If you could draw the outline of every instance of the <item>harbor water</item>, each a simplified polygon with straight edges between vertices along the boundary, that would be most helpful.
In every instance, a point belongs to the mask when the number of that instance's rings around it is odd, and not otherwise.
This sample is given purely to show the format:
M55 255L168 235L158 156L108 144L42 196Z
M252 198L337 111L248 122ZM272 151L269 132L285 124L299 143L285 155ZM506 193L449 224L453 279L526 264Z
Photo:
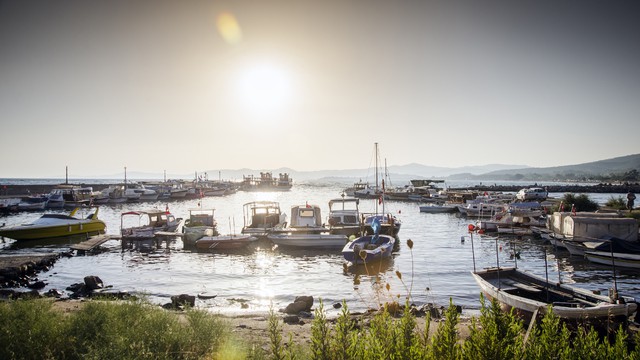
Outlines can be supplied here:
M213 312L232 315L267 312L270 308L283 308L297 296L310 295L323 301L328 309L334 311L330 305L344 300L352 311L362 311L388 301L405 301L406 296L415 304L433 303L446 306L450 300L470 311L479 309L480 292L470 273L474 268L514 265L555 282L560 281L591 290L600 290L604 294L617 283L619 293L640 298L640 284L635 271L617 269L615 276L610 267L591 264L585 259L570 256L568 252L557 250L539 238L470 234L467 227L477 220L456 214L434 214L420 213L418 203L386 201L384 212L395 214L402 222L398 250L390 260L357 267L348 266L339 250L306 250L277 248L265 240L244 251L220 253L204 253L185 249L178 237L162 243L160 248L151 251L123 250L119 240L111 240L103 245L107 251L94 255L61 257L50 271L38 274L47 285L42 292L52 289L62 290L89 275L99 276L105 284L119 290L143 296L153 303L168 303L172 295L205 293L215 298L197 299L196 306ZM191 200L105 205L100 207L99 218L107 222L107 234L118 235L120 231L120 213L131 210L168 209L177 217L187 218L192 208L214 208L220 234L240 233L243 225L243 204L254 201L276 201L288 216L293 205L315 204L321 207L325 223L328 212L328 200L340 197L343 185L296 184L289 192L240 192L222 197L207 197ZM68 245L54 245L35 242L19 242L7 239L0 246L0 255L68 250ZM35 221L42 213L23 212L0 218L0 222L10 226ZM360 212L382 211L382 205L375 200L362 199L360 203ZM603 203L616 194L589 194L593 200ZM414 244L411 250L406 244L410 238ZM62 210L47 210L51 212L67 213ZM520 253L519 258L512 256L514 252ZM563 194L550 194L559 198Z

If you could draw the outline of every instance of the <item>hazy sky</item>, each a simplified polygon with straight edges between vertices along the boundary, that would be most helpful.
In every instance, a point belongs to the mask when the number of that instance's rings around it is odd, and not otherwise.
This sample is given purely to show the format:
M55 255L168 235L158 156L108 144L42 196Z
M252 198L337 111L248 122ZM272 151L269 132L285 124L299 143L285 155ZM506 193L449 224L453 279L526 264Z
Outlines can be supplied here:
M126 166L129 171L184 173L216 169L273 169L287 166L299 171L369 167L375 141L389 166L415 163L448 167L497 163L547 167L581 163L640 153L640 2L634 1L301 1L62 1L0 1L0 177L64 177L65 165L75 177L117 174Z

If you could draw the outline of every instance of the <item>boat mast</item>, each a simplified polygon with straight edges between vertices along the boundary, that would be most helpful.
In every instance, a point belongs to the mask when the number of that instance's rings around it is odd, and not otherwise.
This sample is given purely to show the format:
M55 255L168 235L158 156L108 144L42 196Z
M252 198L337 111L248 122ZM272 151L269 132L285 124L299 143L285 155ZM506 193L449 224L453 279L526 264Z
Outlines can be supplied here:
M68 184L68 166L65 166L65 184Z
M127 168L125 165L124 170L124 187L126 191L127 188Z
M375 182L376 180L375 189L376 194L379 190L378 168L378 144L376 141L374 144L374 153L375 173ZM379 201L376 201L375 205L376 213L377 215L378 213L378 205Z

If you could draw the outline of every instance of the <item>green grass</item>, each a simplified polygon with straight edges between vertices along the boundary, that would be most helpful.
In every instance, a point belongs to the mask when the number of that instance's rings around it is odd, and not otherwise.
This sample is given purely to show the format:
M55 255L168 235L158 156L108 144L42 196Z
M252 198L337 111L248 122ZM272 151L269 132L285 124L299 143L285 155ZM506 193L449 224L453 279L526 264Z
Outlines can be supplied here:
M317 308L311 326L311 341L309 345L295 345L290 333L286 344L281 318L272 310L268 319L269 346L267 351L262 348L268 344L246 343L234 337L224 320L204 311L190 309L181 315L141 301L88 302L80 310L68 313L53 309L50 300L21 300L0 302L0 359L288 359L538 359L640 359L640 353L636 345L640 339L637 334L631 335L621 328L605 337L584 325L572 331L551 312L547 312L526 336L525 324L514 314L501 311L500 306L481 297L481 314L470 321L468 338L460 338L460 314L451 300L443 320L433 324L430 318L415 318L407 301L400 311L384 306L373 315L353 317L344 301L340 315L334 320L327 319L322 301Z

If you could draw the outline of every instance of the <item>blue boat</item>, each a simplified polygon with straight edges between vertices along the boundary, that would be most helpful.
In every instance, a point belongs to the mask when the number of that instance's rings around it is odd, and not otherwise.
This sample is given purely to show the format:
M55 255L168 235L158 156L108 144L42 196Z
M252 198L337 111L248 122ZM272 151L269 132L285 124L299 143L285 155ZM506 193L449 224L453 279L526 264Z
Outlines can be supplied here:
M362 236L351 241L344 246L342 253L345 259L353 264L370 262L391 257L392 252L395 244L395 238L388 235L382 235L379 233L381 227L378 219L374 219L372 223L372 229L374 230L374 234Z

